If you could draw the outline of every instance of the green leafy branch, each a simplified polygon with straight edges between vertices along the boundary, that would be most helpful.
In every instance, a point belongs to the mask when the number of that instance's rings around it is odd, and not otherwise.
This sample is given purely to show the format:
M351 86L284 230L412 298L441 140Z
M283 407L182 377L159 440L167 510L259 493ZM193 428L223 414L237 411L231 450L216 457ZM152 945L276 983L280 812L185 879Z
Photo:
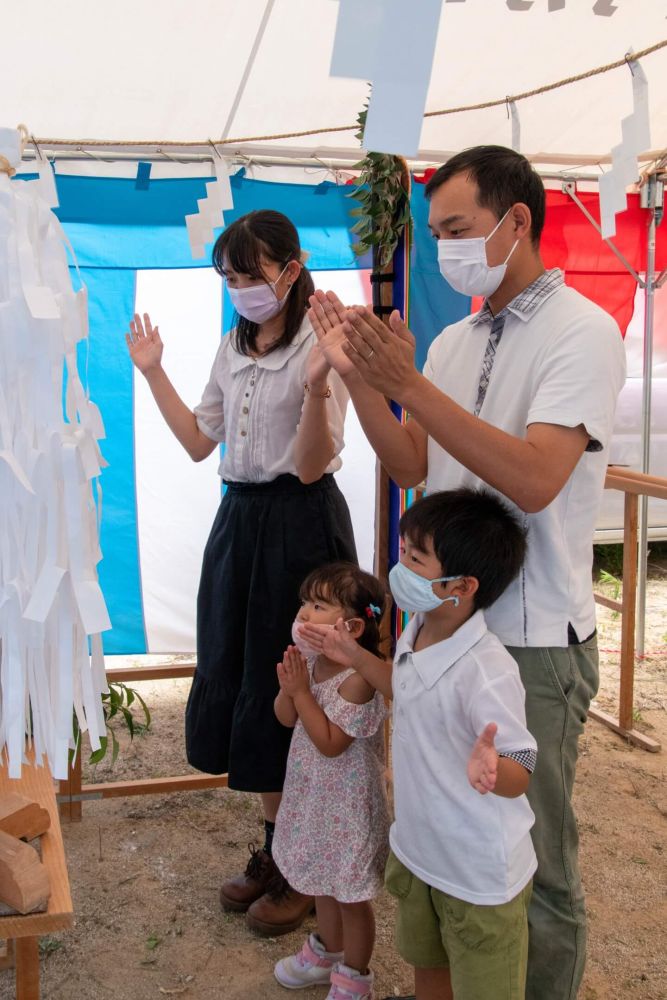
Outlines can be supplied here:
M119 742L114 727L110 724L113 719L121 720L128 730L131 740L138 733L143 733L149 730L151 723L151 713L143 698L136 690L119 681L109 682L109 691L102 694L102 705L107 735L100 737L100 748L91 753L89 760L90 764L97 764L105 758L110 748L112 765L116 762L120 748ZM76 716L74 714L73 731L75 746L72 756L79 751L81 740L81 733ZM138 704L143 717L137 718L134 713Z
M403 183L404 166L400 157L376 152L369 152L364 159L354 166L362 172L350 196L360 203L351 212L357 219L351 230L356 237L354 252L360 256L371 250L374 255L374 266L381 270L390 265L401 235L411 218L409 197ZM362 143L367 111L365 107L358 116L360 130L355 137Z

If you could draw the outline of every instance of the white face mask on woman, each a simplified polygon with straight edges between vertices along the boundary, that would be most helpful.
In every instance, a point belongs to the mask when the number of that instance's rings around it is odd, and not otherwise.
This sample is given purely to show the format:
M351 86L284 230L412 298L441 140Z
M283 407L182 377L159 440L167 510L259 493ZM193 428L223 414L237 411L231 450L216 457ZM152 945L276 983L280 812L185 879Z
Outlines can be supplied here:
M278 282L287 269L287 263L275 281L264 283L243 288L232 288L228 286L228 293L233 306L238 314L249 321L259 325L274 317L282 310L291 289L291 284L282 299L278 299L275 289Z
M487 237L438 240L438 261L441 274L453 289L465 295L488 297L496 291L505 276L507 264L519 241L517 238L504 263L494 266L490 266L487 259L486 244L502 224L511 210L510 208Z

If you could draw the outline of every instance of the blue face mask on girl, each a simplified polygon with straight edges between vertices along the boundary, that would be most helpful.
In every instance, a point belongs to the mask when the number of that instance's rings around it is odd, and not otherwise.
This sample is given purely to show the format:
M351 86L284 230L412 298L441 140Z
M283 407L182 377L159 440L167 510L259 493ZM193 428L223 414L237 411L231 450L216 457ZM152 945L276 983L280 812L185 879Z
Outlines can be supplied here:
M452 602L456 608L459 604L459 597L455 595L445 598L437 597L432 588L432 583L447 582L462 578L462 575L440 577L433 580L428 580L413 571L399 561L394 565L389 574L389 584L394 599L399 608L406 612L431 611L448 602Z

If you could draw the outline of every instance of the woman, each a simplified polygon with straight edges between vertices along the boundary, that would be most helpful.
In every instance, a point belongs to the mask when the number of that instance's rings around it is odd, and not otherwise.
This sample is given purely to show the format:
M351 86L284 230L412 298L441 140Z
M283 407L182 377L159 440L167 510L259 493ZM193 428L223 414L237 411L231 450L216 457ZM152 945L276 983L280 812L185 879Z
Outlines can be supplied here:
M204 552L197 613L197 666L186 710L186 747L189 763L207 773L229 773L229 788L260 793L265 820L265 843L261 850L252 849L246 872L227 880L220 889L223 908L248 912L249 924L275 936L298 927L313 901L289 888L271 859L271 845L291 735L274 717L273 703L278 691L276 666L290 640L301 581L311 570L329 561L356 559L350 514L332 475L340 466L347 392L321 354L306 312L314 286L303 259L296 228L282 213L266 210L249 213L230 225L214 244L213 265L225 281L238 318L229 336L222 339L201 402L193 411L181 400L162 367L162 343L148 316L135 316L127 342L133 362L143 374L168 425L195 462L204 459L223 441L227 447L219 471L227 487Z

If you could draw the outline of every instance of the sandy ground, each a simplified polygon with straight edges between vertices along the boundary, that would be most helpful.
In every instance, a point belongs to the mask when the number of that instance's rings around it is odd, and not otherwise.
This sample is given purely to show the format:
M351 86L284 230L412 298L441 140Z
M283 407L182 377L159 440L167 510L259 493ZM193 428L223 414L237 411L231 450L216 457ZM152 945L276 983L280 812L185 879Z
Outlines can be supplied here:
M224 875L244 867L248 842L262 840L261 815L256 798L224 790L85 802L82 823L63 825L76 918L73 930L41 939L42 996L50 1000L121 1000L182 995L188 1000L285 999L286 993L272 979L275 960L301 946L302 931L280 939L261 939L246 929L243 916L222 914L218 905L218 887ZM589 964L580 996L584 1000L667 1000L667 914L665 904L666 840L665 752L653 754L634 748L596 722L589 722L581 747L576 796L581 836L581 856L590 920ZM152 730L130 743L121 735L122 751L113 771L105 761L95 769L94 781L186 773L181 722L189 681L141 683L139 687L155 717ZM646 657L636 665L636 726L667 745L667 574L661 568L649 583ZM374 960L378 998L410 992L412 976L393 949L393 901L384 894L377 902L378 936ZM599 621L603 668L598 706L610 712L617 703L620 621L613 613L600 608ZM0 972L0 1000L14 996L13 971ZM321 988L301 992L305 999L325 996Z

